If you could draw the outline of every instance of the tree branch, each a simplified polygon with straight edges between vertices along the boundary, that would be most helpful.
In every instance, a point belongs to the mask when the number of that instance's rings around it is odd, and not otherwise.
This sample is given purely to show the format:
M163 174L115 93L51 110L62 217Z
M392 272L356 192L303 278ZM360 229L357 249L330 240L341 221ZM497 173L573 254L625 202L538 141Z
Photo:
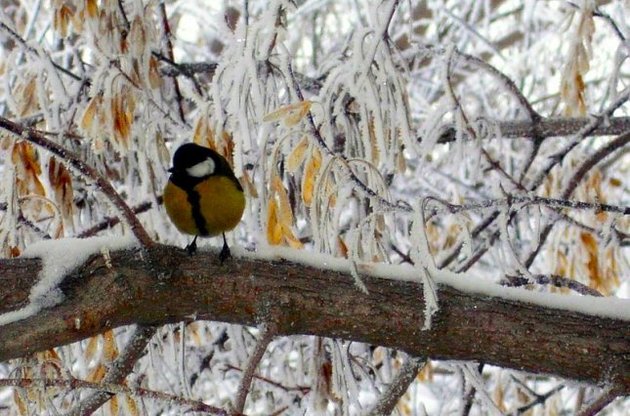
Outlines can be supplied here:
M90 337L111 328L132 324L154 326L195 318L254 326L272 309L278 336L305 334L352 340L402 350L411 355L454 360L478 360L489 364L598 384L615 383L630 392L630 326L627 321L546 307L482 293L469 293L438 282L439 310L433 317L431 330L421 331L424 320L423 289L420 282L386 279L363 274L362 278L370 294L357 291L351 274L296 264L285 260L267 261L246 257L236 258L220 267L217 252L202 252L190 258L184 250L156 244L147 250L131 250L112 252L108 259L96 254L81 267L67 276L60 286L65 296L64 302L28 318L0 327L0 362ZM33 278L41 266L40 259L18 259L0 260L0 314L24 307ZM382 266L379 270L394 275L403 272L394 266ZM372 266L366 265L359 270L365 274ZM525 293L516 289L506 289L507 293Z

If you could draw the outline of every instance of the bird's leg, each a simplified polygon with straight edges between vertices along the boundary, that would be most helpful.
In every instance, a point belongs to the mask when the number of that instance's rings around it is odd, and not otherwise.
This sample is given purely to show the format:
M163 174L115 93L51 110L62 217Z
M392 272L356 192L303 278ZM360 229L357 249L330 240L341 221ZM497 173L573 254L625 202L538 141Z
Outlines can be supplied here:
M223 243L224 241L223 247L219 255L219 257L221 264L227 259L231 257L231 253L226 240L225 233L223 233Z
M192 242L188 245L185 248L189 255L191 256L196 252L197 248L196 239L197 239L197 235L196 234Z

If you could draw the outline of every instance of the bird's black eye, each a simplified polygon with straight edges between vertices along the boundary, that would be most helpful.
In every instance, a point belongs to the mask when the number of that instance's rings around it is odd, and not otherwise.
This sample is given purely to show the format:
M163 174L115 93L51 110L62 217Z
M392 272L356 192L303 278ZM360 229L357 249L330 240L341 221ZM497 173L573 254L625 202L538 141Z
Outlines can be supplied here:
M196 164L186 169L187 174L192 177L199 178L205 177L211 175L215 173L216 166L215 162L210 156L203 161Z

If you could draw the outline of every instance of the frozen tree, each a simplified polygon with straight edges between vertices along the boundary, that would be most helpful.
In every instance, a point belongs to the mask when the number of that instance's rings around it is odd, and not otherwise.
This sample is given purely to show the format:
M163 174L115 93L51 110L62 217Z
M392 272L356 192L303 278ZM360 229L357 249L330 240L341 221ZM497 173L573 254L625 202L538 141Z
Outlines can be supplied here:
M630 261L630 9L627 1L295 1L1 0L0 27L0 414L92 414L344 415L625 414L630 400ZM218 256L219 239L206 239L193 257L181 248L190 241L170 224L161 203L174 149L190 141L215 149L229 160L245 191L248 205L240 225L227 236L234 256L221 265Z

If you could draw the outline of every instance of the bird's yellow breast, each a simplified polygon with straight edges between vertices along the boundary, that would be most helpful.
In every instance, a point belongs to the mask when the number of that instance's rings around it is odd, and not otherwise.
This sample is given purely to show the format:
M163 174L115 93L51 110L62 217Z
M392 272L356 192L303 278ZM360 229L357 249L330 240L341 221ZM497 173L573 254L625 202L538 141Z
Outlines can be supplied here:
M193 214L193 208L190 202L188 192L169 181L164 189L164 203L167 213L175 225L181 232L193 235L208 236L214 236L234 228L240 222L245 206L245 198L243 193L230 178L223 176L212 176L193 187L193 191L197 192L199 196L199 211L204 222L206 233L202 233L198 226Z

